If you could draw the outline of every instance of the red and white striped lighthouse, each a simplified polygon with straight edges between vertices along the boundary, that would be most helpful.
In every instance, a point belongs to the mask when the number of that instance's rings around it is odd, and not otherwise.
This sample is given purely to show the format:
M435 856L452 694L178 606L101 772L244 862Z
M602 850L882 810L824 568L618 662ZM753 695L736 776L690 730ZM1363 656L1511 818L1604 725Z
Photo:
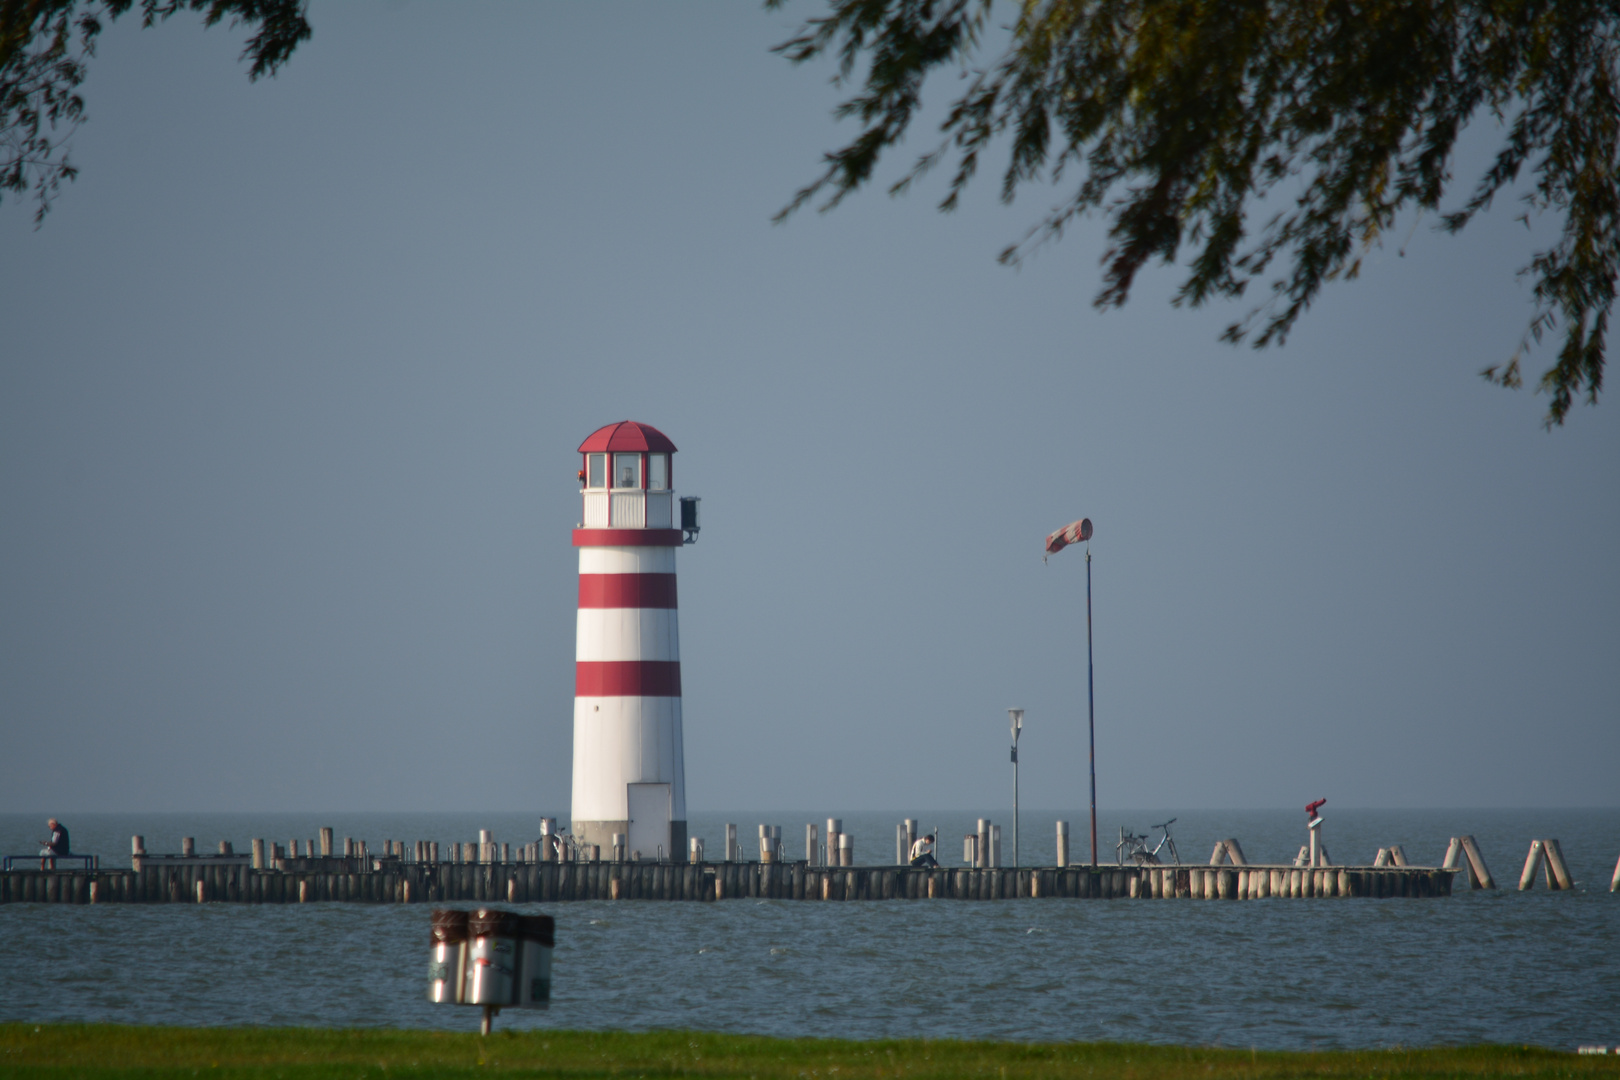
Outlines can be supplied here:
M577 841L610 851L613 833L627 834L626 857L684 860L687 840L681 686L676 587L676 550L697 531L696 499L674 506L671 440L650 425L624 421L601 428L581 443L583 515L572 541L580 552L571 826Z

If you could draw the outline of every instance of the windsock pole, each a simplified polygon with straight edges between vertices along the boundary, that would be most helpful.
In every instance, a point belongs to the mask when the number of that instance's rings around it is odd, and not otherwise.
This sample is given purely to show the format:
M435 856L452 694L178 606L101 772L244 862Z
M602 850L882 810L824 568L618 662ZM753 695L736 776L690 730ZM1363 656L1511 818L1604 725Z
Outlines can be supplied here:
M1090 741L1090 803L1091 863L1094 869L1098 865L1097 850L1094 702L1094 673L1092 653L1091 557L1088 544L1086 553L1087 601L1088 702L1088 725Z
M1091 864L1094 869L1097 865L1095 754L1094 693L1094 671L1092 653L1092 617L1091 560L1089 541L1094 533L1090 518L1081 518L1048 535L1046 539L1043 560L1072 543L1087 542L1086 557L1086 604L1088 691L1088 726L1090 746L1090 782Z

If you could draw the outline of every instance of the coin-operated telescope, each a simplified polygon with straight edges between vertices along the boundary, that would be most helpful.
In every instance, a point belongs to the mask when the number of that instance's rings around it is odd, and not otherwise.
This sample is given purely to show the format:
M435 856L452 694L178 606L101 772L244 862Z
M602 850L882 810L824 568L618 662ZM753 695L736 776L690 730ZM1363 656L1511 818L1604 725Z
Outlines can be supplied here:
M434 1003L479 1006L483 1011L481 1032L490 1033L494 1017L504 1007L547 1009L550 996L552 955L554 948L554 918L544 915L528 916L506 911L479 909L474 911L456 910L434 910L432 916L428 998Z

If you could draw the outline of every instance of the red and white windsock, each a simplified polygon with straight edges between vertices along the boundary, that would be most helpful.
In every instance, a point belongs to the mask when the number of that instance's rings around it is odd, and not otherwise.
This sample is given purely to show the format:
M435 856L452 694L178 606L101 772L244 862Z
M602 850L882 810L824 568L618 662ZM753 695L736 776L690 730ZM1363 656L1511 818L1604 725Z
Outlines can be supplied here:
M1057 552L1071 544L1087 541L1093 536L1093 527L1089 518L1082 518L1069 524L1047 536L1045 543L1045 554L1049 555Z
M684 541L672 488L673 442L650 425L626 421L599 429L582 443L583 523L572 532L579 563L571 830L579 843L600 845L607 858L615 833L626 835L625 857L684 860L687 834L676 584L676 551Z

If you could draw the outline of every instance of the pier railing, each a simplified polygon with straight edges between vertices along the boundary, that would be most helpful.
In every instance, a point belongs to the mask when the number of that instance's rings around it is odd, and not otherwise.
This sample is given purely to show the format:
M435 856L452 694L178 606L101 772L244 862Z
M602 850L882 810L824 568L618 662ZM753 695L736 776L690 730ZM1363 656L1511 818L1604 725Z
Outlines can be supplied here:
M99 856L74 854L50 855L30 854L32 855L11 855L0 858L0 872L10 872L20 863L22 868L57 869L57 862L77 864L81 870L92 871L99 868ZM30 864L38 864L31 868Z

